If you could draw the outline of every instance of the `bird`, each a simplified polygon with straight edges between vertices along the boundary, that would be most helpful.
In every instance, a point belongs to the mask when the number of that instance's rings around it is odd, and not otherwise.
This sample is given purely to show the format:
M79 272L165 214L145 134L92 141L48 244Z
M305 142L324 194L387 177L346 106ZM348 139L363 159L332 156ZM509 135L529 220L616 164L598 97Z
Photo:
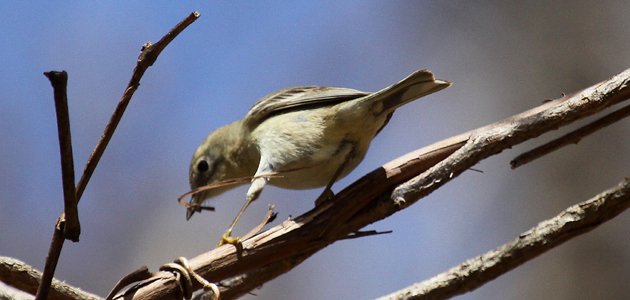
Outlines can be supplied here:
M197 148L192 157L189 169L189 182L192 190L208 185L243 177L251 179L250 186L245 196L246 201L222 237L219 244L240 244L239 238L232 237L232 232L236 224L249 205L258 198L264 187L268 184L287 189L307 189L325 187L318 201L331 195L333 183L350 173L363 159L372 140L389 121L395 110L405 104L450 86L450 82L436 79L430 70L417 70L398 82L376 92L370 93L348 88L321 86L300 86L283 89L265 96L255 103L242 119L222 127L209 134ZM215 188L205 189L193 194L187 209L186 220L190 219L195 212L200 211L203 202L237 186L233 185L221 185ZM275 173L279 176L265 176Z

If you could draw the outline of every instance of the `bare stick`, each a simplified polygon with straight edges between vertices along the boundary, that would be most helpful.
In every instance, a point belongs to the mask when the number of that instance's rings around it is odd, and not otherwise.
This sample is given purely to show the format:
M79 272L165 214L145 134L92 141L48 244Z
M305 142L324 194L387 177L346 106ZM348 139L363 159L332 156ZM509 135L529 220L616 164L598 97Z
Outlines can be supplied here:
M63 224L65 224L62 219L58 219L54 230L51 242L49 247L49 251L47 256L43 273L36 295L35 299L40 300L47 299L49 290L53 279L56 268L64 242L63 231Z
M514 240L501 246L494 250L466 261L443 273L437 275L429 279L385 296L379 299L445 299L471 291L574 237L590 231L605 222L615 217L630 207L630 178L627 178L617 186L602 193L589 200L568 208L553 218L542 222L531 229L521 234Z
M5 257L0 257L0 281L6 284L28 293L35 294L41 281L42 273L31 266L23 262L13 258ZM86 292L82 290L68 285L54 278L47 299L54 300L85 299L86 300L98 300L102 298Z
M334 199L317 207L294 220L289 220L242 242L244 249L242 256L238 256L233 246L223 246L189 260L192 269L209 281L216 282L258 270L266 270L270 272L248 280L247 284L238 286L255 287L293 267L273 269L288 261L301 261L326 246L372 223L392 215L434 191L480 161L520 143L600 111L617 103L627 100L630 95L630 69L610 79L592 86L575 94L551 101L502 121L467 132L413 152L393 161L370 173L337 194ZM123 294L130 299L168 299L177 295L177 284L172 274L160 271L150 282L140 283ZM222 291L222 297L228 294L236 296L244 294L247 290Z
M69 117L67 102L67 81L68 77L66 71L60 72L51 71L43 73L50 81L53 87L60 149L62 176L62 181L64 197L64 213L58 218L52 238L41 282L36 295L36 299L47 299L49 290L63 245L64 238L70 239L76 242L79 238L80 232L80 225L78 217L77 203L75 195L73 158L71 140Z
M127 87L125 90L102 135L89 158L82 176L77 186L77 199L80 199L97 165L114 133L115 130L122 118L124 112L137 88L139 87L141 78L147 69L153 65L159 55L171 41L187 27L200 17L199 12L193 12L187 17L172 29L155 44L147 43L143 46L142 51L138 58L137 63Z
M552 152L562 147L572 144L576 144L583 138L624 118L630 116L630 105L628 105L611 113L591 123L552 141L535 148L520 155L513 159L510 163L512 169L514 169Z
M59 139L61 162L63 192L64 194L64 215L66 223L64 227L64 234L65 238L77 242L80 234L80 226L77 207L77 203L75 195L73 154L72 149L70 123L67 102L67 83L68 77L65 71L59 72L51 71L43 73L50 81L53 87L54 93L54 98L57 120L58 135Z

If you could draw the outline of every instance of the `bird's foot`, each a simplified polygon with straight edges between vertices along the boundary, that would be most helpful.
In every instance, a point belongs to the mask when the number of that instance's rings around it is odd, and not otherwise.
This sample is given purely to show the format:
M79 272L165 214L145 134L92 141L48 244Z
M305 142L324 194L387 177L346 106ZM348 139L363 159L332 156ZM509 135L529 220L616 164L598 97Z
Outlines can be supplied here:
M235 246L239 252L243 249L242 241L240 237L233 237L231 234L231 230L227 230L223 235L217 246L221 246L226 244L230 244Z

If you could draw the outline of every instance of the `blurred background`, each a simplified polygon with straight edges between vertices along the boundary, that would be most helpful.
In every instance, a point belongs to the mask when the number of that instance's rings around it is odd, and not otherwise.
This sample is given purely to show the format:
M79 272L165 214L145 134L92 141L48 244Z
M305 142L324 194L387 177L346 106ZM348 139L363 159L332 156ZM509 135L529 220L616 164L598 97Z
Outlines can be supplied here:
M353 173L335 185L336 192L377 166L424 145L498 120L608 78L630 67L630 8L626 1L520 2L474 1L273 1L265 2L237 1L191 4L178 1L88 2L21 1L0 3L0 141L0 255L15 257L42 270L55 220L62 209L60 168L52 88L42 72L52 70L69 71L69 104L77 179L126 85L143 42L156 41L194 9L203 15L165 50L144 78L80 203L81 243L65 243L56 277L103 297L119 278L143 264L153 269L179 256L194 257L214 246L244 200L245 188L236 189L210 202L218 211L198 215L186 223L184 210L175 199L188 190L188 164L194 150L210 131L242 117L256 99L281 88L297 85L328 85L375 91L397 81L417 69L429 68L440 78L455 82L453 87L401 108L374 142L365 160ZM390 234L338 242L321 251L290 272L254 291L253 299L366 299L383 295L429 277L505 243L545 219L612 186L630 174L630 127L627 119L572 145L516 170L510 170L508 161L520 153L567 131L567 127L497 155L475 166L484 173L467 172L410 208L368 228L394 231ZM578 237L459 299L617 299L630 296L630 244L628 237L630 218L627 212L582 237ZM243 234L259 222L269 203L275 203L279 221L309 211L320 190L293 191L268 188L240 222L235 234Z

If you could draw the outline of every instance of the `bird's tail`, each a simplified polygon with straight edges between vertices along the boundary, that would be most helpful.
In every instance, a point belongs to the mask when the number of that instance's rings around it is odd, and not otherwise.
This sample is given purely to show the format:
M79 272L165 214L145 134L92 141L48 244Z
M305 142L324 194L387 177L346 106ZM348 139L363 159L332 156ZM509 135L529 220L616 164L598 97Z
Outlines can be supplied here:
M432 71L426 70L418 70L408 76L397 83L369 95L359 101L376 104L371 107L374 114L390 113L399 107L414 100L441 90L451 85L451 82L435 79Z

